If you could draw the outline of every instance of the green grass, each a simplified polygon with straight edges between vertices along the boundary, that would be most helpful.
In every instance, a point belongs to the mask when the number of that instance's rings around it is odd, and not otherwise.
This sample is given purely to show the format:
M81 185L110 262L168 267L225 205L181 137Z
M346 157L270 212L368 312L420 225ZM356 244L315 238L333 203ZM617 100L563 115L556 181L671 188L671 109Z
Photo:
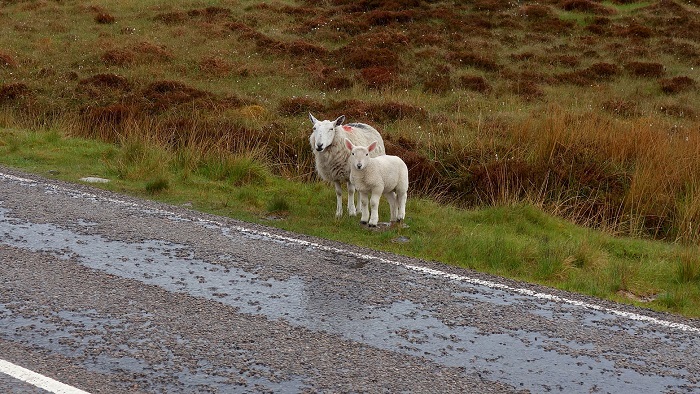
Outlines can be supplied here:
M700 260L697 248L649 240L616 237L578 226L551 216L530 205L518 205L470 210L460 209L421 198L408 198L406 225L377 231L361 226L357 217L334 218L335 196L331 186L323 183L293 181L274 175L259 157L234 155L214 158L194 152L170 151L134 140L114 145L95 141L68 137L55 130L28 132L11 129L0 129L0 163L46 176L73 182L84 176L99 176L111 179L110 183L98 186L110 190L178 205L188 203L193 209L366 247L449 264L600 297L694 317L700 317ZM388 221L388 205L383 199L380 208L380 220ZM652 302L632 301L622 291L643 298L654 298ZM408 238L406 243L392 242L399 237Z

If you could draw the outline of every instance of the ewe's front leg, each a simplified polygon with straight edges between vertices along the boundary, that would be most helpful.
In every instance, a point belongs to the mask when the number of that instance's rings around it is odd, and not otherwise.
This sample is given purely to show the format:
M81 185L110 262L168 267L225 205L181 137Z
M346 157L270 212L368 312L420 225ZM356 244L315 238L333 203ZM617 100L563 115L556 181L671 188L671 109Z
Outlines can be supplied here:
M364 193L360 191L359 194L360 203L361 211L361 224L367 224L370 215L369 214L368 194Z
M378 211L379 201L381 196L381 192L373 191L370 200L370 205L371 211L369 223L368 223L370 227L376 227L378 223Z
M353 184L349 181L347 182L348 196L348 214L351 216L356 216L357 210L356 212L355 201L355 188ZM362 204L360 200L358 204L360 209L361 211Z
M342 187L340 182L336 181L334 183L336 193L337 205L336 212L335 216L338 218L342 217L343 213L342 191Z

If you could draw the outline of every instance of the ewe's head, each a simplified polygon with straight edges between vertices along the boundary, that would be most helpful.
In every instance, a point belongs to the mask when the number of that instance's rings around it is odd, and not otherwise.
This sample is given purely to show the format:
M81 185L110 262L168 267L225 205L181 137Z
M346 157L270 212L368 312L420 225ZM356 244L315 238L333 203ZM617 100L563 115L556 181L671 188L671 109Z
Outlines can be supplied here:
M345 115L342 115L333 121L326 120L318 121L310 112L309 114L310 119L313 124L313 132L310 138L312 148L319 152L323 152L327 147L331 145L335 137L336 127L340 127L345 119Z
M374 151L377 146L378 142L376 141L372 142L369 146L366 147L353 145L349 139L345 138L344 142L347 149L351 151L350 162L352 169L362 170L366 168L367 164L370 159L370 152Z

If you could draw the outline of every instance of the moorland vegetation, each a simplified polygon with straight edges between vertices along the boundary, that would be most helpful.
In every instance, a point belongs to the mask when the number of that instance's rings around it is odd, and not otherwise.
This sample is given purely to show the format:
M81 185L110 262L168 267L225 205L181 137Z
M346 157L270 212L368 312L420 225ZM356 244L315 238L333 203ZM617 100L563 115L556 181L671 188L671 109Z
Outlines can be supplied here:
M57 129L68 135L127 146L157 145L168 151L185 174L206 174L225 180L231 174L222 163L242 153L255 162L252 179L265 168L280 177L302 183L316 179L309 143L308 111L323 120L345 115L348 121L372 124L384 135L387 153L402 157L409 167L412 197L422 197L457 208L531 206L574 223L611 234L656 239L694 246L700 238L700 0L541 0L537 1L343 0L223 0L147 1L0 0L0 128L40 130ZM152 176L149 192L167 189L168 180L155 165L144 172L116 171L119 178ZM683 254L691 282L697 279L697 258Z

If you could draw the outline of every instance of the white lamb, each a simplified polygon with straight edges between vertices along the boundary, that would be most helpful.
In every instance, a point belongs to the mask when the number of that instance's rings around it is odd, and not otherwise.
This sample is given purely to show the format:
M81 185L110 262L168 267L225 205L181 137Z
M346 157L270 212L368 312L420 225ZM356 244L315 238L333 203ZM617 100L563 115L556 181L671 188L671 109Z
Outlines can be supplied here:
M345 119L344 114L333 121L325 120L320 122L309 112L310 119L313 124L313 132L310 137L310 142L315 158L316 171L323 180L334 183L337 201L336 217L342 217L343 212L342 191L342 183L347 183L348 195L348 215L353 216L357 215L354 200L355 188L350 181L350 166L349 159L350 153L344 146L343 140L347 139L357 144L368 144L372 141L378 141L377 146L371 156L383 155L385 151L383 140L378 131L367 124L359 123L342 124ZM362 201L357 204L362 210Z
M392 223L405 219L405 207L407 198L408 182L408 170L404 161L398 156L385 155L372 157L371 153L376 150L377 141L372 142L368 147L354 145L349 139L345 139L346 148L350 152L351 172L350 178L360 196L362 214L361 219L362 224L369 223L369 227L375 227L378 222L378 207L381 195L386 196L390 206ZM372 193L369 203L371 209L371 215L369 214L367 201L368 193Z

